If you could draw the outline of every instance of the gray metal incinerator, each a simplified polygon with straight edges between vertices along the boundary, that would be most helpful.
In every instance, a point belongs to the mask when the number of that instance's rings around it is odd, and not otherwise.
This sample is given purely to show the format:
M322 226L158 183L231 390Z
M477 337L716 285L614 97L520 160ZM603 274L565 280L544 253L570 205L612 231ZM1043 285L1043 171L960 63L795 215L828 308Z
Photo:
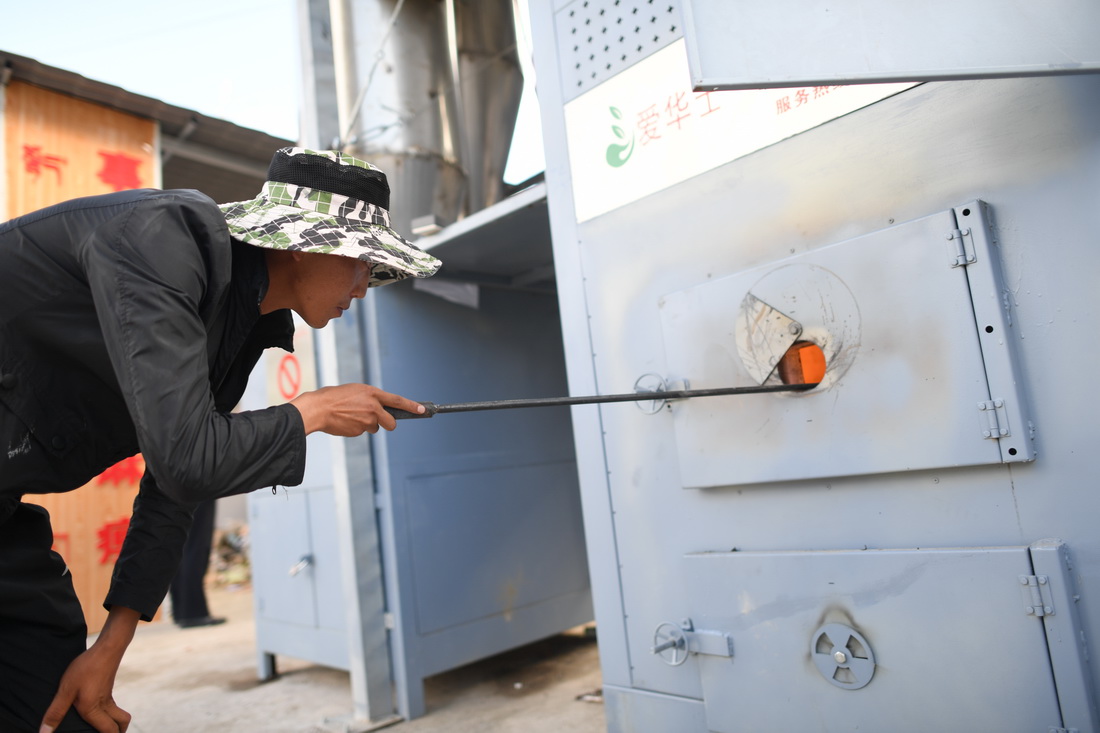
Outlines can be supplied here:
M794 347L825 367L820 386L808 392L677 401L647 412L630 405L574 406L572 413L609 729L621 733L684 731L1097 731L1100 671L1100 493L1093 458L1100 431L1090 422L1100 297L1100 5L1082 0L1027 6L982 0L919 3L689 0L550 0L530 3L547 165L547 193L570 393L613 393L656 382L701 388L776 383L790 378L777 368Z

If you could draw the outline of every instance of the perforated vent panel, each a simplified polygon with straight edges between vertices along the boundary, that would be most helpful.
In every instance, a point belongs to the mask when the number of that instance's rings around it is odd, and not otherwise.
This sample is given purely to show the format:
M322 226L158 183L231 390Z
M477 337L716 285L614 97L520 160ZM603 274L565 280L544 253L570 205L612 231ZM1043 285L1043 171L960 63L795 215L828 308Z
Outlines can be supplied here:
M556 12L555 19L564 101L572 99L683 36L679 0L575 0Z

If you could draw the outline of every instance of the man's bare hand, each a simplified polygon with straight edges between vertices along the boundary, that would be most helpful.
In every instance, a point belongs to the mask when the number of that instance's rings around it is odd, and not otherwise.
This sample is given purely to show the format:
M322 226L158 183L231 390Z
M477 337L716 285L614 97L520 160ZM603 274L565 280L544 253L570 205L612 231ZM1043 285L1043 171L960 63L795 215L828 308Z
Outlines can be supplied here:
M417 402L365 384L346 384L332 387L324 387L298 396L290 402L301 412L307 434L318 431L342 437L356 437L366 432L374 434L380 428L393 431L396 427L396 419L386 411L386 407L396 408L417 414L424 413L424 407Z
M39 733L52 733L71 707L99 733L125 733L131 721L131 715L114 702L112 693L117 671L123 655L131 639L139 617L138 612L116 606L110 610L107 622L93 645L70 663L60 682L58 691L43 718Z

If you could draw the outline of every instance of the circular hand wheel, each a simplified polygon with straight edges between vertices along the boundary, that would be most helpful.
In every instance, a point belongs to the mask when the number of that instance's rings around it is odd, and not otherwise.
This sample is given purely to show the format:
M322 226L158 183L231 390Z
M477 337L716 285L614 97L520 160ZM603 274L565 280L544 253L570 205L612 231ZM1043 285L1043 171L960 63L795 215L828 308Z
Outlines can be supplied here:
M634 386L634 392L641 394L651 392L663 392L668 390L666 381L660 375L652 373L647 373L638 378ZM636 406L646 414L655 414L661 410L667 402L663 399L656 399L652 400L635 402Z
M859 689L868 684L873 676L875 668L874 656L869 644L861 634L847 626L840 624L826 624L814 634L811 644L811 654L819 671L831 684L846 689Z
M685 632L681 627L671 623L666 622L659 624L654 633L654 644L651 649L651 653L657 654L662 660L671 666L679 666L686 661L688 653Z

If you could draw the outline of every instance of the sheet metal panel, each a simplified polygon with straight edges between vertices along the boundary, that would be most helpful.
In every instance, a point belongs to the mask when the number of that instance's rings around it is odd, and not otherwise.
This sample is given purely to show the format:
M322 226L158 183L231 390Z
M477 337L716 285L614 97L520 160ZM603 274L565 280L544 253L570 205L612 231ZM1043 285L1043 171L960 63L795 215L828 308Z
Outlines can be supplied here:
M603 691L608 731L659 731L665 733L676 731L702 731L706 729L705 709L701 701L646 692L604 684Z
M424 713L422 678L561 631L592 619L577 483L574 460L567 409L443 415L429 420L403 422L398 430L371 438L377 484L387 603L396 624L390 640L400 658L399 711L410 718ZM553 295L484 287L474 309L406 288L394 287L368 294L367 381L390 392L439 403L561 394L565 390L558 313ZM537 532L530 526L536 517L546 522Z
M684 610L697 627L730 633L733 641L733 659L703 654L693 657L703 681L708 730L723 733L746 731L835 731L868 730L922 733L926 731L1039 730L1062 726L1041 620L1024 612L1018 576L1032 573L1028 547L986 548L766 553L720 553L691 555L683 562L691 590ZM876 666L867 686L847 690L829 683L812 659L815 633L828 623L854 629L868 642Z
M967 268L953 266L954 250L948 246L959 225L951 210L672 293L659 300L669 377L688 379L694 389L755 384L737 335L747 305L761 300L801 325L801 339L822 347L827 367L821 386L807 393L691 400L672 405L681 478L691 488L994 463L1003 460L997 440L988 436L987 415L977 408L990 399L985 366L996 358L992 350L983 361L967 277L993 265L988 249ZM1026 421L1017 416L1015 431L1023 446L1028 442ZM1021 399L1013 393L998 393L1000 401L1019 407ZM1003 340L1000 320L989 334ZM971 229L982 229L977 212L973 211Z
M995 0L928 0L918 3L877 2L873 0L783 0L761 3L720 0L682 0L693 86L701 90L812 86L873 82L962 79L1100 71L1100 6L1092 0L1051 0L1041 3Z
M554 15L554 29L562 42L557 58L566 99L575 97L611 78L657 50L682 37L683 33L679 0L668 0L657 5L650 0L586 0L568 3Z
M432 634L462 621L500 615L510 622L518 609L563 595L588 591L583 532L576 520L580 509L573 461L509 466L488 461L477 467L451 465L443 473L426 473L408 478L408 525L411 535L430 529L432 540L415 542L410 549L415 580L416 626L421 635ZM458 416L453 428L461 430L470 422ZM462 519L447 523L433 521L440 515Z
M250 498L250 526L252 534L252 545L263 552L263 562L253 564L258 615L265 619L312 627L317 624L314 575L310 568L291 577L288 572L305 557L314 556L309 520L307 492L286 493L282 498L256 492ZM264 648L270 651L277 651L277 638ZM283 507L273 505L276 499L282 500ZM261 645L268 640L260 640Z

